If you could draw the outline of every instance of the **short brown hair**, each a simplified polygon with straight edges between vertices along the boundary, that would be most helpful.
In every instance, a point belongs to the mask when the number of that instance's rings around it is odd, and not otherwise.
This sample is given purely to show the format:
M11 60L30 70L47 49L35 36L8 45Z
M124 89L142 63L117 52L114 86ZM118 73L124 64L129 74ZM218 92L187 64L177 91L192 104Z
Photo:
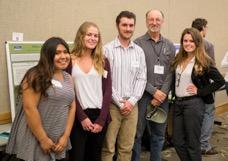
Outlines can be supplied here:
M116 25L118 26L120 22L120 20L123 16L124 17L131 19L134 19L134 25L136 22L136 16L133 12L127 11L121 11L117 17L116 18Z

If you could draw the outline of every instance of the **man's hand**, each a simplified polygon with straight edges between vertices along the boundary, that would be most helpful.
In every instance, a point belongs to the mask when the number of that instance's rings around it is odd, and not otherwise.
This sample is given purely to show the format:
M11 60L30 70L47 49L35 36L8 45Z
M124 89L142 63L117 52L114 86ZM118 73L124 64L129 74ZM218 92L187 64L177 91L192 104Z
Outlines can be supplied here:
M157 89L154 95L152 96L161 103L164 103L162 102L166 99L167 95L163 92L162 91Z
M162 103L160 102L156 99L155 98L151 100L151 104L154 106L158 106Z
M124 116L125 116L129 115L133 108L133 106L128 100L124 100L120 102L123 103L123 108L120 109L120 113Z

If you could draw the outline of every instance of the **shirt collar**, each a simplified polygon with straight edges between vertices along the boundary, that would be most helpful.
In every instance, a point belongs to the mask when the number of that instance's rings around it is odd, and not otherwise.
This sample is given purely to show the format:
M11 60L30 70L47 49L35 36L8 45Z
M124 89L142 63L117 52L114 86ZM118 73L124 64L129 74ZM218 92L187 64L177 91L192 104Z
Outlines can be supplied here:
M152 39L151 38L148 32L145 34L146 41L147 40L155 41ZM160 33L160 37L158 41L158 42L155 43L161 42L165 40L164 39L162 35Z
M123 47L122 46L119 40L118 36L117 36L114 41L114 46L115 48L119 47ZM133 48L134 46L134 45L133 41L130 41L130 43L127 48Z

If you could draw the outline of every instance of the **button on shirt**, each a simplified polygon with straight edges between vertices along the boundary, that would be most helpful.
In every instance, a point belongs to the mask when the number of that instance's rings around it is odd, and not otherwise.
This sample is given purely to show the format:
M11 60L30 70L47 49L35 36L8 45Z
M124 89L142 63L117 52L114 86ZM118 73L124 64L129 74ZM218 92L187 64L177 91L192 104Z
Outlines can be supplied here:
M120 42L118 38L116 38L116 39L109 43L104 46L105 54L108 59L110 63L112 75L112 94L113 100L116 105L121 108L123 105L119 102L122 100L126 99L134 106L141 97L144 91L146 84L146 66L144 53L142 49L137 45L133 42L131 41L128 47L126 48L122 47Z
M158 89L159 89L165 93L168 94L172 81L172 77L173 75L171 69L171 63L175 56L175 48L172 42L160 35L160 39L156 42L155 41L151 39L150 35L147 33L146 34L140 37L135 40L136 44L140 46L144 51L146 60L147 68L147 78L146 91L150 93L153 96L157 88ZM164 71L163 74L158 74L154 72L154 68L156 64L157 65L164 67Z

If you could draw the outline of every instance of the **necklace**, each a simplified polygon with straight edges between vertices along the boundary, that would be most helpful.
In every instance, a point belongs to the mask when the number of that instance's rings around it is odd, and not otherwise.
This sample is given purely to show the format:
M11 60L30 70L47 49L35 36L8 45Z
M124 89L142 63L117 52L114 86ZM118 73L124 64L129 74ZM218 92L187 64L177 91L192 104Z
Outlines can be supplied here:
M183 73L183 69L180 73L178 72L176 76L176 87L179 87L182 73Z
M179 65L179 68L176 75L176 87L179 87L181 79L182 74L184 70L185 70L189 63L193 58L194 57L188 57L186 60Z
M183 63L179 65L179 68L176 75L176 87L179 87L182 74L185 69L187 65L186 63Z

